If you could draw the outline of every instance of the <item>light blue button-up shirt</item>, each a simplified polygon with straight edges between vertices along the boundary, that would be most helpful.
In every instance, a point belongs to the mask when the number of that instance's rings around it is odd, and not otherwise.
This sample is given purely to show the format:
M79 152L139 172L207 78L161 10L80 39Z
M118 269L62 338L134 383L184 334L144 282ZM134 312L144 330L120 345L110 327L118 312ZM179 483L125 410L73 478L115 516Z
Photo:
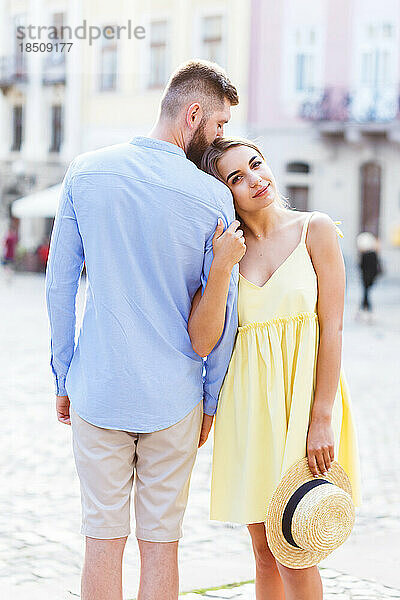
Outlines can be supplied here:
M57 395L68 395L74 409L84 420L101 427L137 432L152 432L171 426L183 418L204 398L204 411L211 415L215 413L219 391L227 369L237 328L237 266L232 270L224 331L218 343L205 362L192 349L187 327L193 297L200 284L204 290L212 260L212 239L219 216L227 226L235 219L231 193L225 185L198 169L175 144L138 136L130 142L108 147L78 156L71 164L64 179L59 206L53 230L46 276L46 295L51 334L51 363ZM75 346L75 300L84 262L86 269L86 298L83 322Z

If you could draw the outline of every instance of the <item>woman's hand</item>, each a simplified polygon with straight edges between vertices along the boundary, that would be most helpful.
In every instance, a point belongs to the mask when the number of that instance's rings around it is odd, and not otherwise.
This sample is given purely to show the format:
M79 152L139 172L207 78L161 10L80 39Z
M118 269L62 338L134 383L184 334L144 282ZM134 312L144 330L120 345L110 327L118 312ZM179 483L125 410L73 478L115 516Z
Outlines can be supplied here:
M216 263L221 267L231 270L235 264L239 262L246 252L246 248L243 231L238 229L240 224L238 220L234 220L225 232L222 220L218 218L218 223L212 240L215 265Z
M224 233L223 221L219 219L212 241L213 249L213 257L203 295L200 288L196 293L192 302L192 306L188 321L188 331L193 350L201 357L207 356L217 344L223 333L226 316L226 309L233 267L244 255L246 248L242 231L238 230L239 222L234 220Z
M333 431L331 426L330 419L312 419L309 428L307 439L307 453L308 463L311 473L316 477L327 474L331 467L331 463L334 459L334 438Z

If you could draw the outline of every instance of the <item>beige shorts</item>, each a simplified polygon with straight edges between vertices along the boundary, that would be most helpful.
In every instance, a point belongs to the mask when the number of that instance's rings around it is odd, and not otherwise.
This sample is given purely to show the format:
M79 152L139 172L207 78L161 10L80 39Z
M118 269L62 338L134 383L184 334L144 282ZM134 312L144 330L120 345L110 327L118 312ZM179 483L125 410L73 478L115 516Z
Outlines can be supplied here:
M134 501L136 522L136 538L156 542L168 542L175 541L182 537L182 522L187 503L190 479L196 456L203 413L201 401L189 414L175 425L153 433L137 433L101 428L85 421L70 407L75 462L81 486L82 520L81 534L103 540L128 536L130 532L130 498L133 483L135 479Z

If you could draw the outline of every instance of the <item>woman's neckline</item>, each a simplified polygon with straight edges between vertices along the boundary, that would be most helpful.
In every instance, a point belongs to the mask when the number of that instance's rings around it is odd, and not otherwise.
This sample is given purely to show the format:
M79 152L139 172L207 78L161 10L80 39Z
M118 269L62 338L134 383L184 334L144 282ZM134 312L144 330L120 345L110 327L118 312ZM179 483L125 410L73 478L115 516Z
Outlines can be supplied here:
M300 241L295 247L277 268L273 272L270 276L262 285L258 285L252 282L239 272L239 276L245 281L258 289L263 289L271 280L275 275L287 262L291 257L297 251L299 247L304 246L309 260L311 260L306 244L306 235L309 221L312 216L313 212L307 214L302 226Z
M304 247L307 253L308 257L310 257L305 242L301 240L297 245L288 255L268 278L262 285L258 285L243 275L239 272L239 276L245 281L256 288L261 290L272 280L275 275L288 261L302 245Z

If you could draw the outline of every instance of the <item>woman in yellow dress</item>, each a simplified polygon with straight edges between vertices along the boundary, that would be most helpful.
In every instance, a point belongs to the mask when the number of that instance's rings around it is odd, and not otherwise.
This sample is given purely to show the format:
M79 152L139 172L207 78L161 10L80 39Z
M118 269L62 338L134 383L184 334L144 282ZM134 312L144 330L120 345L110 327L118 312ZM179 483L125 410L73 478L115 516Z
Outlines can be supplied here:
M360 483L357 445L347 385L341 367L342 330L345 286L345 272L335 224L328 216L320 212L308 213L289 210L279 193L274 177L257 145L245 140L218 138L203 156L202 168L225 183L232 192L238 219L225 232L219 222L213 241L214 258L207 286L202 297L199 289L194 299L188 327L194 350L205 357L216 344L223 330L226 298L232 267L239 261L238 315L239 326L231 361L220 393L215 425L211 499L211 519L246 524L251 536L256 566L256 600L321 600L322 586L318 568L290 569L280 564L273 556L268 546L264 525L268 503L283 474L298 460L307 456L310 470L315 477L326 474L333 460L338 460L349 476L355 505L360 505Z

